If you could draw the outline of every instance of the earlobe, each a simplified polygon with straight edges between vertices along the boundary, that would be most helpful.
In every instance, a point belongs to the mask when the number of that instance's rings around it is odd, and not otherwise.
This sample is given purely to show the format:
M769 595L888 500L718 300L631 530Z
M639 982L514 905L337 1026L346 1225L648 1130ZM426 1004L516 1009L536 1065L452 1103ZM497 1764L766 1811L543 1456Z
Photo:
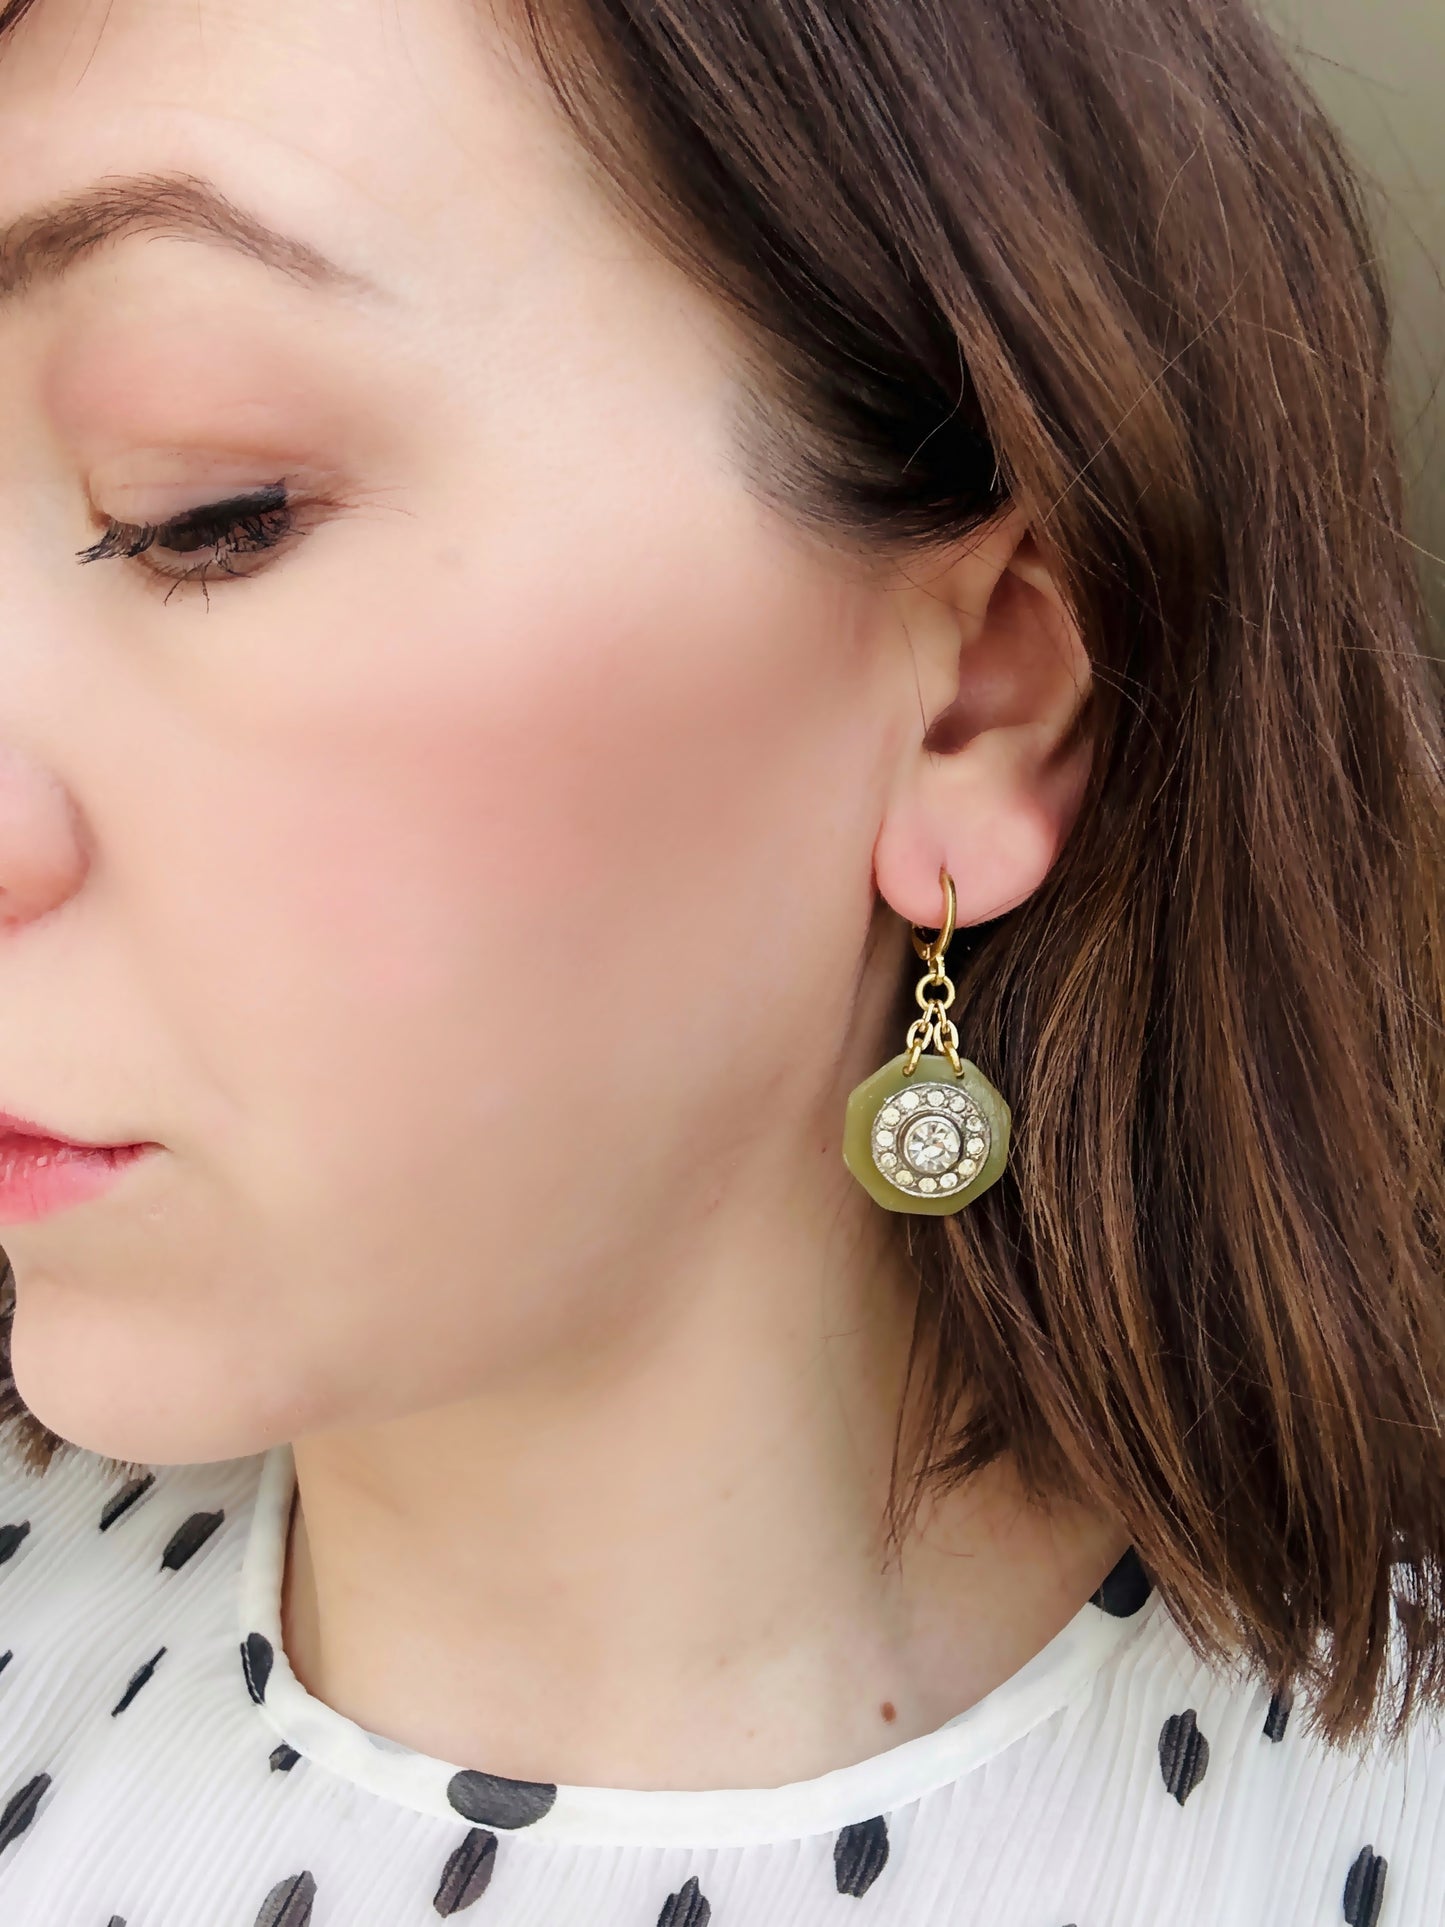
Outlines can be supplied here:
M925 927L936 921L940 864L955 880L959 923L978 923L1013 908L1036 890L1053 865L1076 817L1092 761L1092 741L1079 727L1091 687L1088 654L1061 588L1016 511L990 528L924 589L903 591L900 612L914 655L914 728L904 748L893 794L874 848L874 871L879 892L900 915ZM925 694L925 714L916 713L919 690ZM908 597L927 595L927 611Z

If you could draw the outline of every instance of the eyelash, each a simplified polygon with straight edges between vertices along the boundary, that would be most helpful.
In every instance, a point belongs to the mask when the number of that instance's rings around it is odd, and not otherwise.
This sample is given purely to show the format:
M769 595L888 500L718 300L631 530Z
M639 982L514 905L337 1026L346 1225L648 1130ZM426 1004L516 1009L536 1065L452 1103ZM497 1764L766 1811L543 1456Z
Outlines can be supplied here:
M239 571L231 566L232 558L275 550L296 532L295 514L285 482L279 481L252 493L197 507L160 524L135 525L112 521L99 541L76 554L82 564L116 558L135 558L161 550L184 555L206 547L216 552L191 569L176 571L158 568L151 562L141 564L151 576L171 583L166 600L176 587L189 583L208 584L212 567L233 581L258 572L260 567Z

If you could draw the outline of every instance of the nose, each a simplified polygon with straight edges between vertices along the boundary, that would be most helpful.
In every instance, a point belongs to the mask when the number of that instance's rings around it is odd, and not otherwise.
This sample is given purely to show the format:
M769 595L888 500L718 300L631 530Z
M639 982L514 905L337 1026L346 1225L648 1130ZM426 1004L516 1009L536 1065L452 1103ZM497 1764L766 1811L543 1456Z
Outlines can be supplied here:
M16 748L0 742L0 926L8 927L40 919L73 895L85 874L88 858L81 826L71 795L58 778Z

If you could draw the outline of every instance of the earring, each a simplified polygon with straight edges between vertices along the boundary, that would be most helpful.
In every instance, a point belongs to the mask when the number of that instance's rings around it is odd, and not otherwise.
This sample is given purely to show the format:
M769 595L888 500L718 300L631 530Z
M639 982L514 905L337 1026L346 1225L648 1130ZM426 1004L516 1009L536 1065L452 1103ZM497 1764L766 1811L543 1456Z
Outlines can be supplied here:
M956 992L942 961L955 927L955 888L945 866L939 871L945 897L944 921L936 937L926 943L912 925L913 949L929 965L914 993L923 1014L909 1025L906 1048L857 1086L848 1097L842 1150L845 1163L866 1191L886 1209L929 1215L952 1214L973 1201L1000 1176L1007 1158L1011 1111L998 1091L973 1063L959 1056L957 1028L946 1014ZM938 1051L924 1054L931 1039Z

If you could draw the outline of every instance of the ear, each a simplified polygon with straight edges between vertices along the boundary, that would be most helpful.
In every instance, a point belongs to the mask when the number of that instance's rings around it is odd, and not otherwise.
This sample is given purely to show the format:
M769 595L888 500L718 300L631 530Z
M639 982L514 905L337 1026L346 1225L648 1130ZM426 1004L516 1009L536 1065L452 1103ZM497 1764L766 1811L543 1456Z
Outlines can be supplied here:
M957 924L979 923L1018 905L1042 883L1073 823L1088 776L1094 747L1082 721L1092 685L1088 655L1059 585L1038 549L1022 511L1012 508L985 524L925 580L891 590L905 643L899 657L909 721L901 736L893 789L873 853L878 892L901 916L926 928L939 928L944 917L939 867L946 866L955 884Z

